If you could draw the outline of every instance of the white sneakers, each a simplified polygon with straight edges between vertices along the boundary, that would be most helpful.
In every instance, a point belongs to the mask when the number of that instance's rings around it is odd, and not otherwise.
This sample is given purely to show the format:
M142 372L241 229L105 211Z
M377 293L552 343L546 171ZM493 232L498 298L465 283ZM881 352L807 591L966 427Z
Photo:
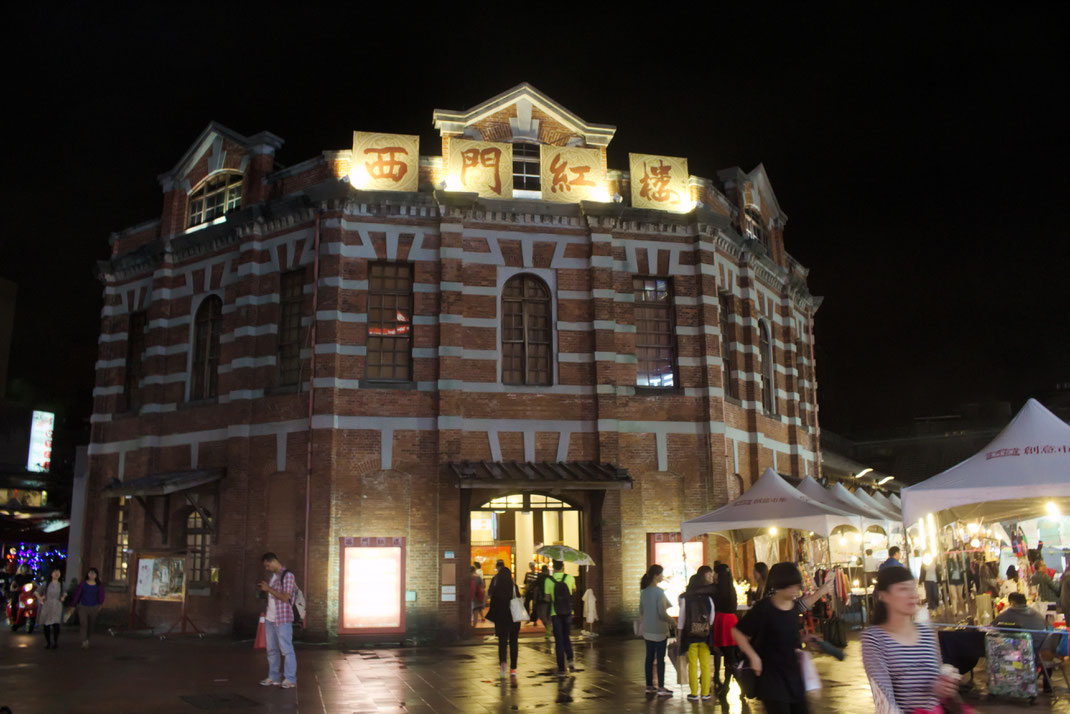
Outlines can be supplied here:
M265 686L280 686L280 682L273 680L269 678L264 678L266 679L260 681L260 685Z

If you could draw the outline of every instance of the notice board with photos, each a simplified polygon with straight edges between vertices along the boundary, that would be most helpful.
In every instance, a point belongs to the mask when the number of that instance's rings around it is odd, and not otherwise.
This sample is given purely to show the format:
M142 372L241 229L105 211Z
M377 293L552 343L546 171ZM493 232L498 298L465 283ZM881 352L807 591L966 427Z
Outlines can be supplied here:
M171 553L167 554L139 554L137 558L137 570L135 592L135 597L144 600L183 601L185 593L185 575L186 555L182 553Z
M405 537L342 537L340 541L341 586L338 625L338 634L405 634L405 569L406 541Z

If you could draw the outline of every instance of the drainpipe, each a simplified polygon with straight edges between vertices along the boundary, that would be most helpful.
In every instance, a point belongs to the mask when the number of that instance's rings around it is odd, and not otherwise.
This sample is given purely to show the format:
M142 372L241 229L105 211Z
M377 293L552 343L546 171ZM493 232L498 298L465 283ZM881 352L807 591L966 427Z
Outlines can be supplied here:
M317 340L318 278L319 269L320 223L321 212L317 209L315 217L314 239L313 292L312 317L309 341L310 345L310 366L308 406L308 423L306 469L304 538L303 591L308 592L309 581L311 486L313 446L313 434L312 423L315 404L315 391L314 387L316 358L315 348Z

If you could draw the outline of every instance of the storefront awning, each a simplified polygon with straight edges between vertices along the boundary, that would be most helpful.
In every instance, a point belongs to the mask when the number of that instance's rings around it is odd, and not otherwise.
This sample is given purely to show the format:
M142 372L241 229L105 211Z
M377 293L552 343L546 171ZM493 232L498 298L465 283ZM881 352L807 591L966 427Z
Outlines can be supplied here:
M225 472L222 468L212 470L199 470L156 474L124 482L115 480L103 489L102 496L109 498L128 496L162 496L194 488L223 479Z
M448 463L449 470L458 478L460 489L482 488L529 489L630 489L633 481L627 471L611 464L586 461L554 462L517 462L463 461Z

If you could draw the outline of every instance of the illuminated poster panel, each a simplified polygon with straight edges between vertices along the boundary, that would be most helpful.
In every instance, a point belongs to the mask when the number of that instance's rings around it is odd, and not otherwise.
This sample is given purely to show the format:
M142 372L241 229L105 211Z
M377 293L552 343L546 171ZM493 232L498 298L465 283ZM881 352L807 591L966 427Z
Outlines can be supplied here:
M558 202L577 202L585 200L605 200L606 194L599 150L594 149L540 145L540 181L542 200Z
M447 186L451 190L477 193L480 197L512 199L513 185L512 144L458 139L451 139Z
M363 190L417 191L419 176L419 137L415 135L405 135L354 131L350 182L353 187Z
M663 566L665 578L660 585L665 590L670 602L669 613L675 617L678 613L678 599L685 589L690 578L705 561L705 544L701 541L681 542L680 533L653 533L648 535L650 564L656 563Z
M34 472L47 472L50 468L54 424L55 418L54 413L34 410L32 416L30 438L27 461L27 470Z
M685 213L691 210L688 163L686 158L630 153L629 157L632 206L636 208L648 208Z
M378 634L405 633L404 587L405 579L405 538L374 537L370 538L341 538L341 597L339 619L339 634Z

